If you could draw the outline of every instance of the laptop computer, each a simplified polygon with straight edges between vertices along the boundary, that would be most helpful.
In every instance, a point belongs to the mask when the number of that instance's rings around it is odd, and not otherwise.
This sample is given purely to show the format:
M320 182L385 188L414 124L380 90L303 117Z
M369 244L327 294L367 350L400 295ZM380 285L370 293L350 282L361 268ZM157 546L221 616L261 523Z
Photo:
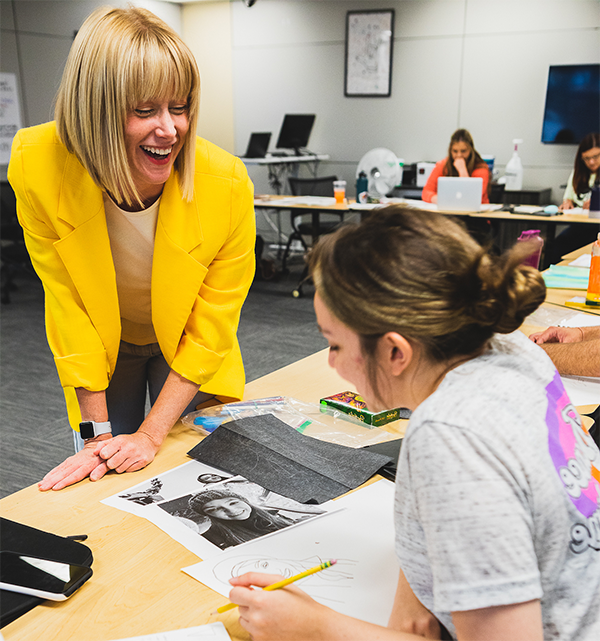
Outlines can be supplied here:
M246 153L242 158L264 158L266 155L272 133L251 133Z
M458 211L472 211L476 212L481 211L483 180L479 177L471 177L467 178L457 177L439 177L437 187L437 206L439 210Z

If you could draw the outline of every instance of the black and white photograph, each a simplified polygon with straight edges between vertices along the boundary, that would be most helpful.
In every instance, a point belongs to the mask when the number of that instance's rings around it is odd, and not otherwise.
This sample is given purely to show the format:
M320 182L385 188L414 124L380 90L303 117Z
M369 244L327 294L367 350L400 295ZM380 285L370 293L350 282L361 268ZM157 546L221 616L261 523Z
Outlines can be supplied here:
M137 506L143 507L178 497L185 493L194 492L210 487L214 484L232 478L231 474L194 460L192 460L165 473L134 486L128 490L103 500L102 502L113 507L137 513Z
M331 511L330 504L313 505L303 504L273 492L240 476L235 476L194 459L183 465L103 500L104 504L148 519L172 538L203 559L209 558L228 548L268 535Z
M224 549L270 534L327 512L322 506L302 504L272 492L239 476L209 488L157 505L163 510L214 546Z

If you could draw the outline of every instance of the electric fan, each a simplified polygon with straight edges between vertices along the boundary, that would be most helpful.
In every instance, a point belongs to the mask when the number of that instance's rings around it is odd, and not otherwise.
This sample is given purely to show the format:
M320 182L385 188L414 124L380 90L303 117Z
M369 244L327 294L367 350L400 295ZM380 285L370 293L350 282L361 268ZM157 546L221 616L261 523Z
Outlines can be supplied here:
M384 148L374 148L366 153L359 162L356 174L357 179L361 172L364 172L368 180L368 195L373 198L380 199L393 190L396 185L400 182L401 176L398 159L394 153L388 149Z

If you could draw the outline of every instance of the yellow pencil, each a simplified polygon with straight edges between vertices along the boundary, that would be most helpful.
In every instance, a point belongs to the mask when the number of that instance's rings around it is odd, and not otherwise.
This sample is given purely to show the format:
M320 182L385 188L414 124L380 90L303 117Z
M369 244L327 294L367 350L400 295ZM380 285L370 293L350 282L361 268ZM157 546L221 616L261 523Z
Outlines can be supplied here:
M332 566L336 564L338 560L331 560L324 562L319 565L293 576L265 587L263 590L268 591L279 589L292 583ZM230 603L220 607L210 614L222 613L234 608L238 607L238 604Z

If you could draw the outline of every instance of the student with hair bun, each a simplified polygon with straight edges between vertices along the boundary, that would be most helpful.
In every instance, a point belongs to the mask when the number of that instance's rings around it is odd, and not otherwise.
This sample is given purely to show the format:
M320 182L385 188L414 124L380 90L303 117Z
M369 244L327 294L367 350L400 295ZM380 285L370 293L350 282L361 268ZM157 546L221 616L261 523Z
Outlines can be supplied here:
M396 550L401 569L393 609L386 628L339 614L312 600L295 585L269 592L253 590L249 586L267 586L279 577L252 572L232 580L231 600L240 605L240 621L256 641L302 639L346 639L393 640L426 638L588 641L600 638L600 541L599 536L600 452L583 427L553 364L545 352L517 330L525 318L543 302L546 288L538 271L522 264L528 248L519 245L502 257L493 257L471 238L463 226L449 218L396 206L379 211L359 226L345 226L319 243L311 256L311 270L316 287L315 308L320 329L330 344L329 364L354 385L373 411L403 405L413 410L400 455L395 506Z

